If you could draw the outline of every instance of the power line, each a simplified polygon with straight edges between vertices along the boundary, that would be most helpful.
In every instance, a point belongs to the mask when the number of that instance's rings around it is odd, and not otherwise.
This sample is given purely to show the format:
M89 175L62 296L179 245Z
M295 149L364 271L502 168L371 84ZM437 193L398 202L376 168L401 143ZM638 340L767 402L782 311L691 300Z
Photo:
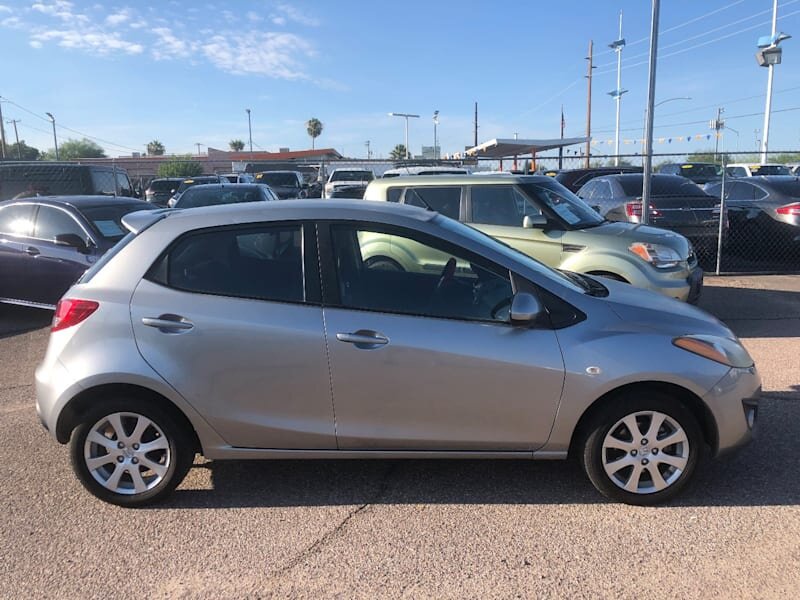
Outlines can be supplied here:
M710 121L707 119L701 120L678 123L672 123L654 126L656 128L676 127L689 125L706 124ZM763 116L763 112L757 112L755 113L751 113L739 115L727 116L726 115L725 120L730 120L758 116ZM772 113L790 112L800 110L800 106L776 110L772 110ZM637 127L621 129L621 131L641 131L641 126ZM596 133L608 133L615 130L596 130Z

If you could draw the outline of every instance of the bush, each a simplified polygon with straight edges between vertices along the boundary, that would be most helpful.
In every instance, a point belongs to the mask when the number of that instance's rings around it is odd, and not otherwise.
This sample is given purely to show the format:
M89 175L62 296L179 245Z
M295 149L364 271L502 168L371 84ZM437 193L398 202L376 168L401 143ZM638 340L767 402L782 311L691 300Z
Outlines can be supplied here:
M158 169L158 177L193 177L203 174L203 166L198 162L190 160L171 160L161 164Z

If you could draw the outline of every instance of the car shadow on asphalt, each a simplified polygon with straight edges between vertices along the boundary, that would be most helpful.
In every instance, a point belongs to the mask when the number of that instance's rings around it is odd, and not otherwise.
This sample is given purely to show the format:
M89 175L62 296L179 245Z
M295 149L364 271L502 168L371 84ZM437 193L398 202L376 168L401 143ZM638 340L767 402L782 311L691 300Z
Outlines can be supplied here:
M53 311L12 305L0 304L0 339L6 338L46 327L51 324L53 317Z
M593 489L576 461L472 460L325 460L281 461L212 461L194 467L211 470L212 490L178 489L160 508L224 508L324 506L383 504L531 504L594 504L611 502ZM760 411L758 433L754 442L732 455L702 462L693 485L666 507L800 505L800 437L796 433L800 417L800 386L794 386L794 392L764 394Z
M715 286L705 286L699 306L727 324L741 338L774 337L800 337L800 292L780 290Z

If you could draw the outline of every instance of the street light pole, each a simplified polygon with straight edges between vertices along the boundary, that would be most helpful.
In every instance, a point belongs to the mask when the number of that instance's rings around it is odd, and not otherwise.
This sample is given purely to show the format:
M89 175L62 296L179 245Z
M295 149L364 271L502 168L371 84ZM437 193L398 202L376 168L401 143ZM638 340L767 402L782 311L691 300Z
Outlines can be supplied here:
M409 118L419 118L419 115L413 114L391 112L387 115L392 116L405 118L405 144L406 160L410 159L409 142Z
M649 218L649 211L652 165L653 110L654 109L658 39L659 18L660 10L660 0L652 0L652 6L649 61L649 74L647 104L647 113L645 127L645 141L643 173L642 208L641 222L647 225Z
M51 113L47 112L45 113L51 121L53 130L54 144L55 148L56 160L59 161L59 153L57 141L56 128L56 124L54 116Z
M767 161L768 143L771 111L774 68L775 64L780 64L782 51L779 46L780 42L792 36L784 33L777 34L777 20L778 0L774 0L773 5L771 36L759 38L756 56L759 66L768 66L768 76L765 111L764 116L763 134L761 142L761 150L760 163L764 165Z
M14 129L17 148L18 159L22 161L21 148L19 142L17 123L21 121L18 119L13 119L6 122L13 125Z
M437 127L439 123L438 114L439 116L439 111L435 110L433 115L434 137L434 159L438 159L439 157L437 135Z
M252 134L251 119L251 109L247 108L246 111L248 118L249 145L250 153L250 157L252 160L253 148Z
M617 53L617 82L616 89L609 93L616 101L615 147L615 166L619 166L620 155L620 150L619 146L620 140L620 120L621 96L628 91L621 88L621 57L622 51L626 43L622 33L623 19L623 14L620 10L619 21L619 38L608 46Z

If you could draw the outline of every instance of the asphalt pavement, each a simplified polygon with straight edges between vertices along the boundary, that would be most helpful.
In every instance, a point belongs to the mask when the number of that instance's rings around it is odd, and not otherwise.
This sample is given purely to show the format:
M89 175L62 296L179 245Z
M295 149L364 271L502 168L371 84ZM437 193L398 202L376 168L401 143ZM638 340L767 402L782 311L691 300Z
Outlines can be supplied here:
M70 470L67 448L56 443L39 425L34 410L33 372L44 351L50 314L0 305L0 598L374 598L379 597L440 598L800 598L800 276L708 278L702 306L730 325L754 355L765 385L757 440L736 455L701 465L695 485L669 507L639 508L611 503L596 493L576 464L566 462L494 461L330 461L212 462L200 459L169 502L151 509L128 510L101 503L84 491Z

